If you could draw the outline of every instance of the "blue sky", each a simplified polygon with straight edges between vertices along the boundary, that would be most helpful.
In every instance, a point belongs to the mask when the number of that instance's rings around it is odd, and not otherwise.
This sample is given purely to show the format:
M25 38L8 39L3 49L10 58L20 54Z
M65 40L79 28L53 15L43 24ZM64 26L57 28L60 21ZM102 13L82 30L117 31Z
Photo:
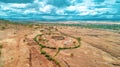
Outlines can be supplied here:
M17 20L15 19L28 20L94 20L92 19L97 20L101 20L101 19L105 20L109 19L110 20L120 20L120 0L0 0L0 18L9 19L13 19Z

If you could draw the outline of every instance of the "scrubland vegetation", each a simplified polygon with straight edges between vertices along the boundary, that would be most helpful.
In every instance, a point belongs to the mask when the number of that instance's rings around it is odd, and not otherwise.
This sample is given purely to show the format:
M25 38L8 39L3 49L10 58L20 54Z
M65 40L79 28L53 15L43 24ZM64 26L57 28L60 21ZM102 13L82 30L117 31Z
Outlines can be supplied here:
M1 45L0 43L0 67L2 67L1 60L1 50L3 47L2 43Z
M44 41L46 42L46 39L43 38L41 39L42 36L47 35L52 35L52 33L53 32L54 32L54 31L52 31L51 30L50 27L45 29L47 29L47 32L51 33L49 34L45 34L47 33L41 34L39 34L35 36L34 41L40 46L40 50L41 54L42 54L50 61L56 62L54 63L60 67L63 67L61 65L54 57L58 55L60 51L65 50L66 50L70 49L68 50L78 48L80 47L80 43L81 39L78 37L79 38L75 37L74 37L70 35L64 34L66 33L60 32L58 29L57 31L56 28L51 27L52 29L56 29L55 30L56 33L57 32L64 36L70 37L76 39L77 43L78 41L77 45L69 47L55 47L47 46L43 44L41 44L43 40ZM56 54L52 56L42 49L44 49L45 48L52 49L53 50L57 50ZM71 58L73 55L74 54L71 54ZM76 44L75 42L74 44ZM59 38L59 37L58 36L58 38Z
M0 23L0 43L1 43L6 45L4 47L0 44L0 56L1 56L3 52L4 56L3 58L8 60L7 62L5 59L6 65L6 67L12 67L9 65L13 64L14 67L14 62L11 62L14 60L15 62L23 63L23 65L25 65L24 63L29 62L29 65L32 67L32 65L36 67L40 67L43 65L43 67L47 67L45 66L50 65L46 63L51 63L51 67L65 67L63 66L70 67L74 67L78 66L82 67L95 66L98 64L98 67L103 65L104 63L108 62L110 63L105 65L109 65L118 66L120 65L116 62L111 62L111 57L118 58L120 57L119 48L120 41L119 34L113 31L115 31L120 32L120 24L114 24L86 23L66 23L68 24L62 23L19 23L3 20L1 20ZM22 62L22 60L26 59L27 58L30 60L25 62L24 61ZM1 54L1 51L2 47L5 51L6 49L6 53L4 50ZM37 62L40 63L39 66L37 66ZM17 60L15 59L19 59L20 61L20 62ZM11 58L12 53L12 59L8 59ZM102 62L103 64L102 64L98 62ZM107 59L106 61L106 57L107 55ZM14 47L14 49L11 48ZM110 31L112 30L113 32ZM15 52L16 50L16 54Z
M57 25L66 26L73 26L85 28L92 28L101 29L105 29L116 30L120 30L120 24L103 24L91 23L84 23L72 24L61 24L63 23L55 24L53 22L53 25Z

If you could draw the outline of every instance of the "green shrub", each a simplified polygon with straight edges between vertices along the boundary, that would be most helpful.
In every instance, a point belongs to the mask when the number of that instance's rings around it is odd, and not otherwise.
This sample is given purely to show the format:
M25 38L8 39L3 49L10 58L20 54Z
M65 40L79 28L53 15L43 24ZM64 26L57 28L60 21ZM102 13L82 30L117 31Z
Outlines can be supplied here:
M46 46L41 44L41 46L40 44L41 48L46 48Z
M46 54L46 51L43 51L42 49L41 54Z
M5 30L6 28L7 27L3 26L2 25L1 30Z
M77 38L78 41L81 41L81 38Z
M55 63L60 67L61 67L60 63L56 60L54 60Z
M50 62L52 59L51 57L47 57L47 58Z
M33 24L29 24L29 27L32 28L33 26Z
M3 47L0 43L0 49Z
M0 43L0 57L1 55L1 50L3 47Z
M46 54L45 57L50 57L50 55Z
M52 49L56 49L58 48L52 47L47 46L46 48Z

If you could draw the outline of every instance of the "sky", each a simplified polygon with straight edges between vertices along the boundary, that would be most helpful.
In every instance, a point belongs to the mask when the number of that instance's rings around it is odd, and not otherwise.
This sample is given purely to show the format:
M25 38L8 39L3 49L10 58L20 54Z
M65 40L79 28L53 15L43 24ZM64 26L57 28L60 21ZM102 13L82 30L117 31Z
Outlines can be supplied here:
M0 18L3 19L20 20L120 20L120 0L0 0Z

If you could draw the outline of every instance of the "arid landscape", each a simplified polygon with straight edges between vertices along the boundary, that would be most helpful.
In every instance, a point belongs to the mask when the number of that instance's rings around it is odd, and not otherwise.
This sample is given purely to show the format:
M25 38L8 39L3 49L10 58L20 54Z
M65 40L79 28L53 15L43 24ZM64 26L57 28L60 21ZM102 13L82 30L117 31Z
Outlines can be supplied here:
M106 29L91 28L89 25L89 28L81 26L74 26L58 24L40 24L29 24L11 23L7 23L7 21L2 21L1 19L0 24L0 67L120 67L120 29L117 28L113 29Z

